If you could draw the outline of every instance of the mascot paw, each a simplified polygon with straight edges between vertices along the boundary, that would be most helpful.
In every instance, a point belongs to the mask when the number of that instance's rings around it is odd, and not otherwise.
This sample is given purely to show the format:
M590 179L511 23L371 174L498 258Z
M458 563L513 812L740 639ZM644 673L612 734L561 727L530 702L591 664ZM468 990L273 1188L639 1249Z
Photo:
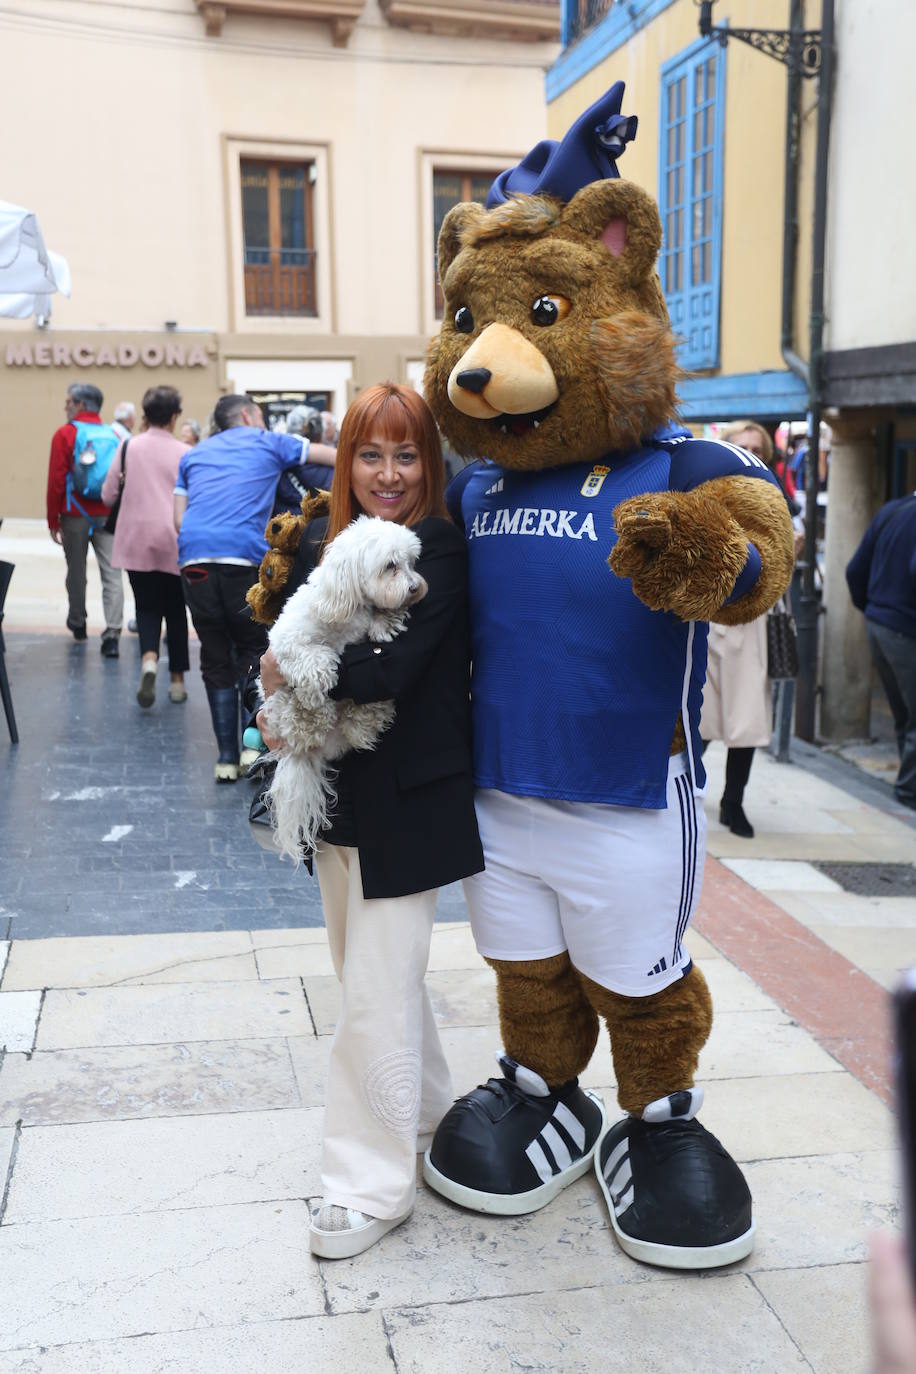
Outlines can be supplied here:
M653 493L628 499L615 508L614 515L618 541L607 562L616 575L632 580L634 593L653 610L671 611L686 620L708 619L726 602L747 559L747 539L735 519L699 489L695 491Z

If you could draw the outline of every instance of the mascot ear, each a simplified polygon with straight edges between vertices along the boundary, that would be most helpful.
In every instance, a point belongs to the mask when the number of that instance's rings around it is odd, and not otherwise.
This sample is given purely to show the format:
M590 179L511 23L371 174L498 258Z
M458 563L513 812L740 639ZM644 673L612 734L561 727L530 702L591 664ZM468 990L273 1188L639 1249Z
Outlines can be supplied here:
M479 223L485 212L482 206L473 202L463 202L454 206L446 215L439 234L437 248L437 259L440 282L444 281L445 274L462 247L468 230Z
M633 183L614 178L589 183L574 196L562 213L562 234L583 242L601 242L612 257L618 261L627 281L634 286L641 284L653 273L661 241L661 225L654 199Z

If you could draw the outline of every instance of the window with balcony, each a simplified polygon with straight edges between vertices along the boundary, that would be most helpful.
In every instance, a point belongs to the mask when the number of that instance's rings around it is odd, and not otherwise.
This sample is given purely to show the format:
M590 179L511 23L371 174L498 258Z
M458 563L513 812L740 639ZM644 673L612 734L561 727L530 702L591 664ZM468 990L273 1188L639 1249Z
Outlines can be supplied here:
M244 298L246 315L300 316L313 317L318 315L314 218L314 192L316 170L314 162L265 161L243 158L240 165L244 267Z
M436 248L441 227L447 213L456 204L467 201L485 202L496 172L484 170L470 171L448 168L433 168L433 261L435 317L438 321L443 316L444 302L439 280Z
M721 277L724 85L724 50L702 40L662 67L659 176L659 202L663 231L660 274L674 331L683 339L678 361L686 368L715 368L719 362L719 314Z

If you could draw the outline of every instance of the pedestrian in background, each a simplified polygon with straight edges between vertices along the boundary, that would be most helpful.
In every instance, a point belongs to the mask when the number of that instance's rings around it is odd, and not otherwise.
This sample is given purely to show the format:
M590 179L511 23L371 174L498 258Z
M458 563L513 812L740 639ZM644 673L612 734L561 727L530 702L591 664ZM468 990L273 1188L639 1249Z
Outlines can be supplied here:
M263 533L272 510L278 481L285 468L299 469L311 451L318 461L333 463L334 451L298 436L266 430L261 409L248 395L222 396L214 410L215 434L182 454L175 486L173 513L178 536L178 558L187 603L201 646L201 671L206 688L218 750L214 774L217 782L233 782L239 777L239 685L267 647L266 629L251 618L246 600L247 591L257 579L259 565L268 548Z
M114 407L112 427L122 441L130 437L134 430L136 423L136 408L132 401L121 401Z
M148 389L141 402L146 429L122 444L103 484L103 501L113 506L121 490L112 557L114 567L126 569L134 595L141 656L141 676L136 698L141 707L148 708L154 703L162 623L166 624L170 676L169 699L176 704L188 699L183 676L189 668L187 615L178 564L178 544L173 519L173 499L180 459L188 447L173 436L181 405L181 397L173 387L161 386Z
M772 692L767 670L766 614L748 623L736 625L709 624L707 671L699 731L705 747L712 740L721 740L727 747L725 780L718 820L737 836L753 839L754 830L743 809L744 793L749 779L755 748L768 745L772 734ZM749 420L729 425L718 438L748 452L772 468L774 451L771 437L762 426Z
M845 572L853 605L865 613L870 654L885 691L894 721L900 764L894 788L897 801L916 810L916 493L887 503L869 525Z
M181 442L191 448L201 441L202 435L202 427L195 419L190 418L183 420L179 435Z
M299 513L303 499L313 492L319 490L330 490L333 477L333 463L311 461L311 454L310 460L299 468L286 470L279 479L275 495L273 514L284 512ZM312 407L300 405L293 408L286 417L286 433L306 438L313 445L322 443L323 428L321 414ZM331 449L332 459L335 450Z
M328 411L322 411L320 415L322 426L322 438L324 443L332 447L336 447L338 442L339 430L336 418L332 412Z
M100 573L105 624L102 631L101 652L104 657L118 658L118 641L122 625L124 600L122 575L111 564L113 536L104 529L109 510L101 499L82 496L77 499L72 492L74 457L81 426L83 436L96 436L101 449L107 442L112 454L117 441L111 427L103 425L100 413L104 396L98 387L87 383L75 383L68 386L64 406L67 422L53 434L50 450L46 505L48 526L52 540L63 547L67 566L66 585L68 604L67 627L78 642L87 639L86 587L88 550L91 542Z

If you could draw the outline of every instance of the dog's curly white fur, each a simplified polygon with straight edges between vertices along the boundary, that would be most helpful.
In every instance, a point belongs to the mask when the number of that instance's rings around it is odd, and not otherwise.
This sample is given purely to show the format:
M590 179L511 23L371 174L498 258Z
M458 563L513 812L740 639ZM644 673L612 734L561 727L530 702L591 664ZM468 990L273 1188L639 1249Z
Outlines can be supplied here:
M310 849L326 823L333 796L330 764L351 749L371 749L395 717L393 700L359 705L350 700L334 701L328 695L337 682L340 656L346 646L368 639L380 643L389 641L405 629L409 608L426 594L427 584L414 568L422 547L418 535L396 523L361 515L329 544L320 563L285 605L270 634L270 644L287 685L267 698L264 708L267 731L283 740L268 798L278 848L299 862L303 846Z

